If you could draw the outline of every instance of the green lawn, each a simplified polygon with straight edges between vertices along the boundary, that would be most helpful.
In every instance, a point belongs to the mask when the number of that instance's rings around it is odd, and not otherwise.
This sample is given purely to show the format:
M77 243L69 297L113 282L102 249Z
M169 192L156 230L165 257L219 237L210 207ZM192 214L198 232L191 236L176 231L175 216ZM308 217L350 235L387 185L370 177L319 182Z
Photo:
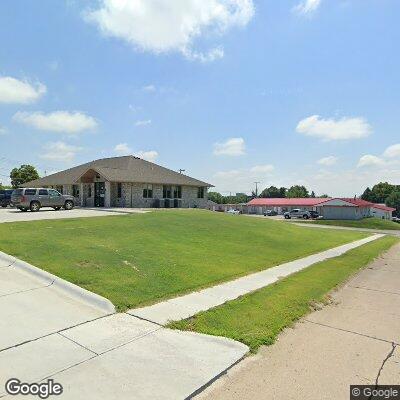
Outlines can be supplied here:
M205 312L200 313L190 319L171 323L169 327L227 337L240 341L248 345L253 352L257 350L260 345L272 345L281 331L309 312L313 304L325 302L327 298L327 293L343 282L358 270L364 267L383 251L389 248L399 240L393 237L385 237L350 251L344 255L311 266L274 284Z
M263 269L365 237L365 233L309 229L275 221L196 210L179 210L175 211L160 211L143 214L56 220L48 220L0 224L0 250L13 255L109 299L121 310L151 303Z
M400 230L400 224L392 221L375 218L365 218L361 220L316 220L308 222L309 223L337 226L351 227L362 228L376 229L387 230Z

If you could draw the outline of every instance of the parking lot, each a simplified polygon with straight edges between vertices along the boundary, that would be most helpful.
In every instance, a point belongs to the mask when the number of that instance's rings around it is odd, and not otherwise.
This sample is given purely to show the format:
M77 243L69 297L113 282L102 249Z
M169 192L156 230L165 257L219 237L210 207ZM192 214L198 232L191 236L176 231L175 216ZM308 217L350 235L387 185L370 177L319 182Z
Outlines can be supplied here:
M96 209L90 208L75 208L72 210L62 210L56 211L50 208L41 209L37 212L22 212L13 208L0 208L0 223L41 220L50 219L80 218L83 217L94 217L116 215L135 213L144 213L149 211L137 209L123 208L125 209L117 208L101 208Z

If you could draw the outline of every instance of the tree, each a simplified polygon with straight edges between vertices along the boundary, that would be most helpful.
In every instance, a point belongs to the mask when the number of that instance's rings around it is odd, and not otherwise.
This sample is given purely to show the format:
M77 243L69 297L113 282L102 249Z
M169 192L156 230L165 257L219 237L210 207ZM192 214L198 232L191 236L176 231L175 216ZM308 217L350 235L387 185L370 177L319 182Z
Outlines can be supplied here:
M400 215L400 189L399 191L395 191L390 194L387 198L386 201L386 205L390 207L396 208L396 214L399 215Z
M309 193L305 186L295 185L294 185L287 190L286 197L291 198L305 198L309 197Z
M34 180L39 178L39 175L35 167L30 165L23 164L19 168L15 168L11 171L10 175L11 181L13 188L16 188L27 182Z
M327 194L323 194L318 197L322 198L327 198L331 197Z
M277 198L281 197L280 189L274 186L270 186L269 188L266 188L261 192L260 197L265 198Z
M218 204L222 204L223 202L223 197L220 193L216 192L209 192L208 195L208 199Z
M288 188L282 187L279 189L280 195L279 197L281 198L285 198L286 197L287 189Z
M312 191L310 196L311 198L315 198L316 196L314 191Z
M387 198L392 192L400 190L399 186L392 185L387 182L381 182L373 186L372 190L373 200L370 200L379 203L385 203L385 202Z
M372 191L369 187L367 187L361 196L361 200L362 199L366 201L374 202L375 201L375 197Z

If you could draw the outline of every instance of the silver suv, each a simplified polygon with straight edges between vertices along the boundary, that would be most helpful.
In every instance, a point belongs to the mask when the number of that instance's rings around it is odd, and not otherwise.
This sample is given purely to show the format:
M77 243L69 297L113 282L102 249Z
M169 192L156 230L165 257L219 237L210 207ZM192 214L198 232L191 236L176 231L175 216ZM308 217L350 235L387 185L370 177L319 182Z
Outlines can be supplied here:
M284 217L285 219L298 218L308 219L311 218L311 214L310 212L306 210L296 209L292 209L291 211L287 212L284 213Z
M63 208L70 211L74 206L74 197L69 195L62 195L56 189L38 188L25 188L21 189L15 189L11 196L11 204L21 211L26 211L29 209L33 212L39 211L43 207L50 207L56 210Z

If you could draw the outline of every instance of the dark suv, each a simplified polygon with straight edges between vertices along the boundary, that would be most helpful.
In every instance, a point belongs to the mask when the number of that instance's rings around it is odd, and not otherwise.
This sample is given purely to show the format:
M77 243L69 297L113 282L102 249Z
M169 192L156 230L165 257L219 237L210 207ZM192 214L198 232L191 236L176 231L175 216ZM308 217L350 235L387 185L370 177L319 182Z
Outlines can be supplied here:
M74 206L74 197L69 195L62 195L56 189L38 188L24 188L22 189L15 189L12 194L11 199L11 203L18 209L22 211L26 211L29 209L33 212L39 211L43 207L50 207L56 210L63 208L70 211Z
M6 207L11 204L11 197L13 190L14 189L3 189L5 190L0 190L0 206L5 208Z

